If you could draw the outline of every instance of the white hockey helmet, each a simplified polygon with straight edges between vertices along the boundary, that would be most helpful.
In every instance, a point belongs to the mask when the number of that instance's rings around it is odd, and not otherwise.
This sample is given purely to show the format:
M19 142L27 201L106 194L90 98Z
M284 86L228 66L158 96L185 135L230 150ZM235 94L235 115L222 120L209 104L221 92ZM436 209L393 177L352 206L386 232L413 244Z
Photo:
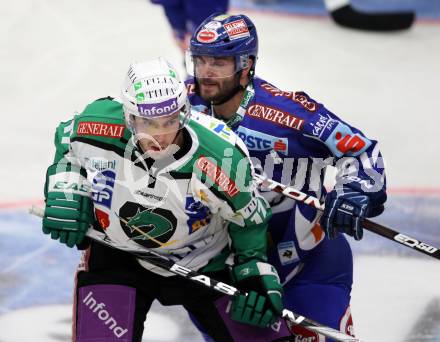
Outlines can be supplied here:
M134 117L142 118L147 122L153 122L157 119L161 119L174 114L179 113L179 124L178 129L182 128L187 122L190 116L190 106L185 85L176 69L163 57L160 57L149 61L141 62L134 62L130 66L122 88L121 94L125 117L128 127L135 135Z

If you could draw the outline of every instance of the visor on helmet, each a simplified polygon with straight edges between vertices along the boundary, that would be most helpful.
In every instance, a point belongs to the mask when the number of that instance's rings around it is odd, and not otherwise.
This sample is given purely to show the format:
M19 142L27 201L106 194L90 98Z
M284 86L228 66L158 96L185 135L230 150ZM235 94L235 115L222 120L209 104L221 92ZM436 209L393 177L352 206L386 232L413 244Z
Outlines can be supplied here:
M227 78L232 76L249 66L249 55L231 56L220 56L198 55L188 50L185 56L185 62L187 74L190 76L200 78Z

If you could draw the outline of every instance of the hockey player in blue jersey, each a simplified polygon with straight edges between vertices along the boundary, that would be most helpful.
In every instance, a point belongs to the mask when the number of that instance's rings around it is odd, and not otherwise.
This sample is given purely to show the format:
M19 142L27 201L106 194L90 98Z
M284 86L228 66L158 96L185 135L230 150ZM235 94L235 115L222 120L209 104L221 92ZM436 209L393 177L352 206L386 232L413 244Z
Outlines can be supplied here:
M350 311L350 295L353 277L353 266L351 249L343 233L353 236L355 240L360 240L363 234L362 225L363 218L377 216L383 211L386 198L385 177L383 165L377 142L366 137L362 132L348 124L303 92L282 91L270 83L255 76L255 70L258 54L258 38L255 26L246 15L220 15L216 14L207 18L193 34L187 56L187 73L194 77L187 82L191 103L196 109L221 119L240 136L247 146L255 162L267 176L285 184L292 184L300 190L325 200L325 210L323 214L303 203L298 203L280 194L266 191L265 196L271 204L273 213L269 226L270 262L275 265L284 285L285 297L284 307L329 326L354 335ZM330 164L337 167L336 185L328 194L323 184L325 169ZM324 341L325 337L315 335L297 326L291 329L299 341ZM235 320L247 322L252 315L242 316L243 310L235 313ZM245 303L249 313L255 309L252 303Z
M218 0L214 1L198 0L151 0L152 3L162 5L166 16L172 30L174 38L180 50L184 53L188 47L189 41L192 34L205 18L213 13L218 12L224 13L228 11L229 4L229 0Z

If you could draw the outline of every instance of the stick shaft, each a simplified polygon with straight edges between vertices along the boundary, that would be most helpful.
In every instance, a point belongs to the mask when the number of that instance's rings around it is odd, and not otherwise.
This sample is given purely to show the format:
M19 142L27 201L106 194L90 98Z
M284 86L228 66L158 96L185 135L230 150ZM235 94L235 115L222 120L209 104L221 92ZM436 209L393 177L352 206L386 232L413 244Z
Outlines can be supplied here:
M363 228L388 239L419 252L440 260L440 250L436 247L430 245L417 239L400 233L390 228L367 219L363 219ZM257 183L266 187L273 191L280 193L299 202L304 202L304 203L314 207L319 210L324 210L325 206L316 198L298 190L290 186L286 186L273 180L256 174Z

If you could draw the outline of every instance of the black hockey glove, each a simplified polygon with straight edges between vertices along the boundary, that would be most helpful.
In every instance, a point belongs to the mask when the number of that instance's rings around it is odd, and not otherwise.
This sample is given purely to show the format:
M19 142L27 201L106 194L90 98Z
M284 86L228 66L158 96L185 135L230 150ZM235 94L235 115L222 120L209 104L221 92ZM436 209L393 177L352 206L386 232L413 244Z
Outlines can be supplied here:
M362 180L356 177L349 177L353 181L335 187L326 197L325 202L325 209L320 221L321 225L330 239L334 239L340 231L354 237L355 240L360 240L363 236L362 222L365 217L372 217L380 215L384 210L384 204L387 198L384 187L378 191L366 192L362 190Z

